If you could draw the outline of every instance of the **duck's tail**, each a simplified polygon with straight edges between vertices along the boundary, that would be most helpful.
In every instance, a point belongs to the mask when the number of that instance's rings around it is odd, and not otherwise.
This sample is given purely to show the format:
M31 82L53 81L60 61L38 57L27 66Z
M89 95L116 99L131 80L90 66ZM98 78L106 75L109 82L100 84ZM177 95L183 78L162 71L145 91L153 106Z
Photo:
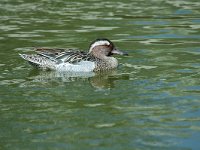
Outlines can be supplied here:
M39 56L41 55L33 54L28 55L26 54L19 54L20 56L33 66L36 67L44 69L48 69L53 70L55 69L56 62L52 60L45 57Z

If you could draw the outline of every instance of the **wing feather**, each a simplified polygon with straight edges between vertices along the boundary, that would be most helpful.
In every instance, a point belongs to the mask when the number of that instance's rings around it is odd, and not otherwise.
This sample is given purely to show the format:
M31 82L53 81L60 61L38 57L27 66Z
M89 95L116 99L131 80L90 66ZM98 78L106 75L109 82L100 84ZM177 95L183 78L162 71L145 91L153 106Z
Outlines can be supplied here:
M36 48L36 50L35 50L37 54L44 57L54 61L57 60L57 62L64 62L75 63L81 61L87 54L84 52L77 50L68 49L58 48Z
M87 61L92 61L96 59L91 56L91 55L82 51L69 49L63 49L43 48L36 48L35 52L38 54L28 54L30 55L23 54L19 55L30 63L36 66L38 66L44 68L48 68L52 69L56 64L65 63L69 62L67 63L75 64L79 62L84 60Z

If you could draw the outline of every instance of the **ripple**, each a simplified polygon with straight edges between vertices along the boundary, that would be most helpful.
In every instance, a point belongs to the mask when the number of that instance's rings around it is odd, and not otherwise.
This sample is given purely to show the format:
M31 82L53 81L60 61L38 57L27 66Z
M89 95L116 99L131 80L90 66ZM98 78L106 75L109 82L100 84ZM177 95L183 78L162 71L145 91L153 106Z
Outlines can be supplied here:
M95 127L98 128L107 128L112 127L116 125L115 123L106 123L102 124L96 124Z
M197 86L187 86L184 91L187 92L191 92L200 93L200 86L196 85Z
M193 9L194 7L194 6L198 8L200 6L199 2L195 1L197 2L193 1L187 1L183 0L183 1L176 0L172 1L171 0L167 0L166 3L170 4L176 7L186 9L187 12L187 9Z
M124 64L123 65L130 68L139 69L148 69L146 70L157 68L157 66L153 66L139 65L134 65L126 63Z
M113 30L118 28L120 27L103 27L89 26L83 26L82 29L76 30L74 31L79 32L89 32L98 31L102 31Z
M106 104L101 103L98 103L94 104L86 104L83 106L90 107L97 107L105 105Z
M19 33L7 34L8 37L14 37L25 38L30 37L28 38L37 37L42 37L43 35L36 34L32 32L26 33L28 32L23 32L25 33L21 32Z
M5 64L0 64L0 67L7 65Z
M200 29L200 25L191 25L189 26L193 29Z
M9 80L4 80L0 81L0 85L8 85L17 84L27 81L24 79L13 79Z
M17 25L1 25L0 28L0 30L7 31L17 30L20 29Z
M150 35L136 36L131 36L128 38L136 38L151 39L200 39L200 36L198 35L185 35L171 34L159 34L155 35Z
M19 48L15 48L14 50L16 51L25 52L29 52L30 51L31 52L36 48L32 47L23 47Z
M181 73L193 73L195 71L192 69L185 68L183 69L177 69L176 72Z

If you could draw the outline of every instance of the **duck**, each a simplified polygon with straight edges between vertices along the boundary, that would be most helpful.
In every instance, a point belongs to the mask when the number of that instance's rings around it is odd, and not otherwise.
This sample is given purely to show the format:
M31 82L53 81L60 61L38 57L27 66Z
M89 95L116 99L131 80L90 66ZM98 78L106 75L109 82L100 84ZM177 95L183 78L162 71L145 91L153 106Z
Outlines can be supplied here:
M98 71L109 70L117 68L118 64L118 60L114 57L113 58L113 54L124 55L128 55L127 53L117 49L114 44L110 40L105 38L100 38L102 39L97 39L92 42L89 47L89 51L87 52L82 51L78 50L59 48L35 48L35 50L36 54L19 54L21 57L34 67L39 68L46 70L53 70L61 72L94 72Z

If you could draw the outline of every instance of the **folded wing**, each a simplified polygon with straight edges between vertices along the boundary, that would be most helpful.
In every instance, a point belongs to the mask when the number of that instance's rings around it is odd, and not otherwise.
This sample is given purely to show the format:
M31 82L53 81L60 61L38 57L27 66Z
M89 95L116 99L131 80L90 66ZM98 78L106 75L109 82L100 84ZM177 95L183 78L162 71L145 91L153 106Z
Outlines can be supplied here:
M27 61L32 65L38 67L50 69L54 69L56 64L64 63L68 63L66 62L73 64L80 62L82 60L88 60L89 58L88 54L82 51L74 50L70 49L66 49L42 48L36 48L35 52L38 54L20 54L21 57Z

